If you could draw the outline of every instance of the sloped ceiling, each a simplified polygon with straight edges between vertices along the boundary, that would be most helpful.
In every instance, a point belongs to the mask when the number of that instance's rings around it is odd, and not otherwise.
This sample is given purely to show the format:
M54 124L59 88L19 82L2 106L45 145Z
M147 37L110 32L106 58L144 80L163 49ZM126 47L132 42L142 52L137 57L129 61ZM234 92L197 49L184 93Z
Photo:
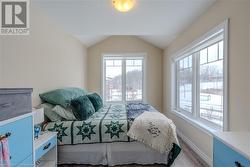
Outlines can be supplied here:
M118 12L112 7L111 0L33 0L32 3L42 9L50 17L68 32L80 40L85 46L90 46L112 35L135 35L142 39L147 41L158 47L163 49L167 47L169 43L175 39L177 35L186 29L191 24L215 2L215 0L137 0L135 8L127 13L122 13Z

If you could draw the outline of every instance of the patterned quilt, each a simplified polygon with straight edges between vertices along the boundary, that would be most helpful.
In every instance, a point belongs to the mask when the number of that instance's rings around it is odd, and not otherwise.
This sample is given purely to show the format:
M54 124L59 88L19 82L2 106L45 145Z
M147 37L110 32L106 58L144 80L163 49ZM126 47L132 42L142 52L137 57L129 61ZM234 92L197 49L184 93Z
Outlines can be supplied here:
M68 121L50 122L44 125L44 130L53 131L58 132L58 141L59 145L76 144L104 143L115 142L129 142L132 140L126 135L132 123L127 117L126 105L122 104L113 104L111 105L105 105L104 107L94 114L88 119L84 121Z
M134 120L139 116L145 112L153 112L157 111L151 106L147 104L130 104L126 105L122 104L113 104L111 105L105 105L104 107L94 114L88 119L84 121L70 121L50 122L44 125L43 129L50 131L58 132L58 144L61 145L82 144L99 143L122 142L129 142L134 140L128 137L127 134ZM168 155L168 162L167 166L171 166L171 165L179 154L181 149L177 144L173 143L173 147Z

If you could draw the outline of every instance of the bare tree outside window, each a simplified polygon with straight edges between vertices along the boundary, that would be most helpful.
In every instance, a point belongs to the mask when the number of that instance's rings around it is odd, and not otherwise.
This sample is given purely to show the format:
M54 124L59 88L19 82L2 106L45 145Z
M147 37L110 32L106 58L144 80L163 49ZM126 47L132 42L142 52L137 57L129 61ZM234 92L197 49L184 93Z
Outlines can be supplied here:
M192 112L192 78L193 80L192 73L192 55L190 55L178 61L178 71L177 75L178 83L178 94L179 108L185 111Z
M122 101L122 77L121 79L122 71L122 60L105 60L105 75L106 73L105 80L106 80L105 83L106 83L105 88L105 97L106 101Z
M105 100L109 102L122 101L142 101L143 99L143 65L144 61L142 57L121 57L120 59L116 57L116 58L112 59L111 57L106 57L106 60L104 57L104 72L105 76L104 77L105 81L104 90Z
M223 125L223 41L219 41L221 42L216 43L211 46L200 51L200 117L207 120L212 122L221 126Z

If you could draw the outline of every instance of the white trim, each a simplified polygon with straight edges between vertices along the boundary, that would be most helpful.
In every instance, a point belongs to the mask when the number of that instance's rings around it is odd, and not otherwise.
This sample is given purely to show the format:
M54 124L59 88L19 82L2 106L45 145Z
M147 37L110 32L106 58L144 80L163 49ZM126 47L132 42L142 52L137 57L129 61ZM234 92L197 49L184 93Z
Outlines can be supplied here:
M57 132L53 132L45 131L47 132L43 132L43 134L39 135L38 139L34 139L34 149L37 150L44 144L50 140L54 138L57 138Z
M117 52L119 53L103 53L102 56L102 60L101 75L102 73L101 80L101 87L102 96L103 100L107 103L123 103L128 102L130 101L126 101L126 75L125 76L126 70L126 62L123 60L130 59L142 59L142 79L143 83L142 88L142 101L144 102L148 101L146 99L147 94L146 87L146 73L147 67L146 69L147 57L147 53L123 53ZM106 70L104 70L105 66L105 59L117 59L122 60L122 92L125 92L125 93L122 94L122 101L106 101L105 96L105 88L104 88L106 84L105 82L105 78L103 78L107 75L105 74ZM135 102L142 102L140 101L132 101Z
M223 25L224 31L224 41L223 46L224 44L223 50L224 48L223 53L223 73L224 76L223 81L223 90L224 88L223 94L224 92L223 97L223 131L228 131L229 129L229 113L228 109L229 109L228 105L229 99L229 79L228 75L229 77L228 71L229 73L228 66L229 68L228 58L229 60L228 49L229 45L228 41L229 35L229 19L225 20Z
M180 113L187 115L184 117L191 117L187 112L183 112L177 109L178 105L177 106L178 101L177 99L178 95L177 91L176 62L182 58L193 54L192 60L193 64L192 70L193 74L192 91L192 105L193 117L189 119L189 122L194 121L198 124L204 124L201 126L209 126L205 129L215 128L213 129L227 131L228 129L228 24L229 20L227 19L222 23L214 28L210 31L205 34L197 40L196 40L179 51L171 56L171 72L172 70L171 77L171 88L172 92L171 97L171 110L178 113L176 115L180 116L179 112ZM223 55L223 111L223 128L218 128L219 126L211 122L206 120L199 117L199 111L198 113L199 105L199 66L197 65L199 61L199 56L197 52L200 49L204 47L207 47L207 43L212 44L210 40L212 37L213 43L215 38L220 39L216 36L221 36L223 31L223 42L224 40L223 47L224 50ZM197 49L198 46L198 50Z
M142 98L143 102L145 102L146 104L147 100L147 90L146 92L147 88L146 90L147 86L147 75L146 74L148 73L147 69L148 71L147 64L147 55L148 54L144 53L144 61L143 59L144 63L142 65L143 72L142 70L143 74L143 92L142 96L143 100Z
M221 142L228 147L239 153L245 157L246 158L250 160L250 153L248 149L250 138L250 132L217 132L213 134L215 138Z
M101 70L100 68L101 72L100 70L101 76L101 94L103 101L107 101L105 99L105 94L103 85L105 85L105 81L104 78L106 74L105 75L105 70L103 70L104 66L104 60L102 55L101 60Z
M187 137L179 130L177 128L177 133L180 138L193 150L196 154L200 156L200 158L204 160L209 166L212 166L212 159L206 154L201 150L200 150L198 146L197 146Z
M125 61L123 56L122 65L122 77L121 75L122 79L122 101L126 101L126 85L127 83L126 78L127 80L126 71L126 59Z
M226 20L222 22L222 23L215 27L211 30L200 37L184 47L184 48L181 49L172 55L171 58L173 60L177 57L182 56L180 55L185 55L189 53L189 51L198 46L202 43L207 40L207 38L214 34L214 32L215 32L223 28L228 27L228 25L229 19L226 19ZM225 32L224 33L225 35Z
M171 111L170 113L175 115L182 119L193 126L205 133L211 136L214 132L219 131L221 130L218 127L214 126L209 126L204 124L201 120L193 118L189 116L187 116L187 115L180 112L175 111Z
M194 76L193 81L194 79L193 84L194 82L193 90L194 88L193 93L194 91L193 95L194 107L193 106L194 111L192 111L194 112L194 116L197 117L200 113L200 112L196 109L200 108L200 104L199 103L200 99L199 96L200 90L200 86L199 82L200 78L199 73L198 73L200 69L200 67L196 65L200 60L199 56L198 54L200 53L194 53L193 58L194 56L193 71L194 69L193 78ZM196 110L198 111L196 112L195 112Z
M103 54L102 52L102 57L106 57L104 56L111 57L142 57L143 55L145 56L148 54L145 52L104 52Z

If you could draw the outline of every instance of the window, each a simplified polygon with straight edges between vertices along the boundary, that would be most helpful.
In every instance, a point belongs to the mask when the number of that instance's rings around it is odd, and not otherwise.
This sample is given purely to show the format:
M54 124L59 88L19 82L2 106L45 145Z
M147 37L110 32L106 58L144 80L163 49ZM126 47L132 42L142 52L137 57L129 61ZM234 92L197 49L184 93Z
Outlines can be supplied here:
M178 94L178 98L177 103L178 101L178 109L182 110L183 111L190 112L191 114L192 110L192 77L192 55L191 55L179 60L177 63L177 84L178 84L177 88Z
M138 101L143 101L144 99L144 56L137 56L128 55L130 56L109 55L104 55L103 58L103 97L106 102L119 102Z
M172 98L172 107L175 112L185 115L185 118L189 118L195 122L201 124L206 127L210 127L218 129L226 129L227 123L226 119L227 115L227 56L226 52L227 42L227 21L214 29L199 40L188 47L181 53L173 57L172 70L172 81L173 85Z
M220 41L206 48L205 48L199 52L200 56L199 74L199 78L200 90L199 89L200 97L200 102L199 100L200 108L199 106L200 113L200 117L218 125L222 127L223 125L223 41Z

